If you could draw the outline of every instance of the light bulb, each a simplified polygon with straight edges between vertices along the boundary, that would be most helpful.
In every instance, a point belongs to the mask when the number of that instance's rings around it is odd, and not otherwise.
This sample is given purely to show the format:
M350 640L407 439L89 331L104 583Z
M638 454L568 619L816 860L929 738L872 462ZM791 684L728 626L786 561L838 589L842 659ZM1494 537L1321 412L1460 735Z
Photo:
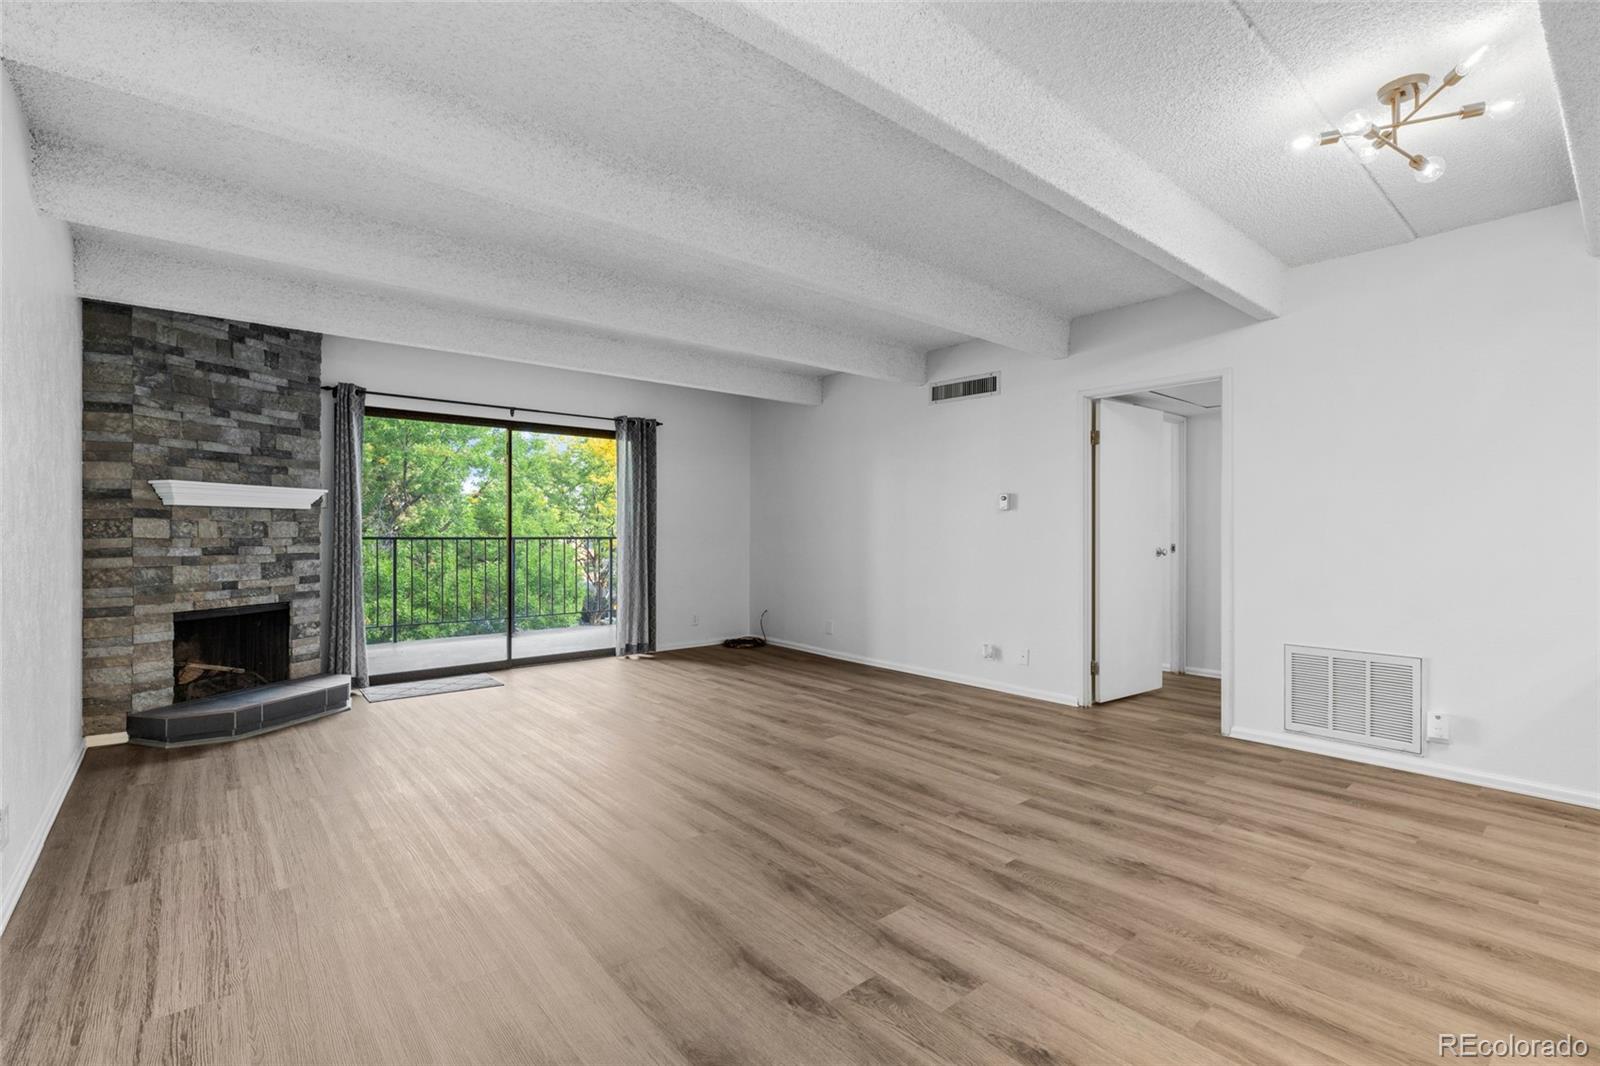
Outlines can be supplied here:
M1372 119L1362 110L1352 110L1344 116L1339 125L1340 132L1347 134L1357 134L1362 133L1373 124Z
M1423 157L1423 167L1414 170L1414 177L1417 182L1425 184L1437 181L1444 173L1446 169L1446 160L1440 156Z
M1371 139L1362 138L1362 139L1350 142L1353 151L1357 159L1364 164L1370 163L1377 159L1380 153L1378 145Z
M1306 151L1313 146L1318 143L1318 139L1314 134L1304 133L1287 142L1289 149L1297 153Z
M1479 64L1486 54L1489 46L1485 43L1477 48L1464 59L1455 66L1455 74L1463 77Z
M1513 96L1494 101L1487 106L1486 113L1491 119L1506 120L1514 117L1520 113L1524 105L1525 100L1522 94L1517 94Z

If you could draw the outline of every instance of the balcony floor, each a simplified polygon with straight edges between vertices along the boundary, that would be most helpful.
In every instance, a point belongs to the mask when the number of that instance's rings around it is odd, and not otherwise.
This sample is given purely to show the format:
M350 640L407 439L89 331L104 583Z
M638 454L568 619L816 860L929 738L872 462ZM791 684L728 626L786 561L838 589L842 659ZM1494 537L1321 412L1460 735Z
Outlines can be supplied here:
M478 665L490 668L503 665L505 660L505 638L502 633L373 644L369 644L367 650L369 673L375 677L385 674ZM519 659L561 655L612 648L615 644L615 625L592 625L518 632L513 639L513 658Z

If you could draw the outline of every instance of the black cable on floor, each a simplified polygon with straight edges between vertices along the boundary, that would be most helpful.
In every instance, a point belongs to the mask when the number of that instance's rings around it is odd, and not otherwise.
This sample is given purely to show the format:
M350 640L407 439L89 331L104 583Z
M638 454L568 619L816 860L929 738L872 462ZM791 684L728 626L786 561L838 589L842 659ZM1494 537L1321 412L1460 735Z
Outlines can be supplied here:
M761 631L761 637L751 636L725 639L723 643L724 647L736 649L748 649L764 647L768 642L766 638L764 623L765 616L768 612L764 609L758 621Z

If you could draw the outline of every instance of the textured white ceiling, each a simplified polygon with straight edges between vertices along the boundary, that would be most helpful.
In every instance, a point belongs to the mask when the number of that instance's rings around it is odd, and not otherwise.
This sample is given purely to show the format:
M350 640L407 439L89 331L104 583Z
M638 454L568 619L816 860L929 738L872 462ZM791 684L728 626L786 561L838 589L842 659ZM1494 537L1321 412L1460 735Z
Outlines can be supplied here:
M1126 303L1130 292L1153 298L1185 287L1161 270L975 169L954 165L947 153L671 4L464 4L450 13L448 32L441 33L434 5L262 4L275 32L289 39L338 39L350 53L379 64L404 55L406 79L496 112L510 111L612 158L640 157L697 185L783 206L898 253L928 262L958 264L962 273L1070 316ZM234 24L255 23L258 13L220 4L218 12Z
M949 4L944 10L1040 80L1287 263L1296 265L1355 253L1568 200L1574 196L1536 5L1509 0L1358 3L1216 2ZM1448 160L1447 178L1424 187L1395 154L1366 167L1341 146L1294 154L1284 149L1292 135L1331 128L1351 109L1378 110L1375 88L1396 76L1423 71L1438 78L1485 40L1493 50L1476 72L1435 101L1445 109L1514 92L1526 93L1526 110L1513 122L1440 122L1407 133L1419 150L1440 152Z
M290 322L301 329L482 356L804 404L821 402L821 382L807 367L786 366L687 347L616 330L582 329L401 289L352 283L347 276L303 269L279 270L249 259L79 226L74 226L75 268L79 289L106 300L268 323Z
M928 351L978 337L1044 356L1065 355L1070 318L1199 286L1256 313L1270 313L1271 272L1571 198L1574 188L1536 6L1512 3L1291 4L1211 2L837 6L784 21L774 10L697 4L5 3L0 48L34 132L36 197L80 233L80 289L98 295L798 402L817 402L819 376L837 372L917 382ZM1438 123L1415 135L1451 163L1444 181L1419 187L1396 157L1366 169L1341 147L1291 157L1283 142L1368 102L1377 83L1410 68L1440 73L1481 37L1497 50L1449 99L1458 104L1515 88L1528 98L1519 123Z
M1558 84L1564 130L1583 207L1589 252L1600 257L1600 3L1565 0L1541 0L1540 8L1546 45Z
M697 14L1030 197L1257 318L1274 317L1284 286L1284 266L1272 256L1076 112L1067 102L1009 63L931 5L894 3L692 4Z
M1220 378L1202 382L1166 387L1160 390L1151 390L1111 397L1127 403L1185 417L1196 417L1219 413L1222 407L1222 390Z
M1503 122L1486 118L1433 123L1405 131L1403 143L1411 151L1442 155L1448 162L1446 177L1427 186L1416 182L1410 169L1392 152L1368 166L1353 163L1375 182L1418 236L1424 236L1570 200L1575 194L1560 126L1559 111L1536 4L1503 0L1492 2L1398 2L1342 4L1338 18L1314 4L1297 18L1287 17L1280 4L1247 0L1241 4L1267 41L1307 87L1323 113L1336 121L1353 107L1378 110L1374 89L1397 75L1418 71L1440 77L1481 43L1489 42L1490 52L1462 83L1443 92L1429 109L1450 110L1473 101L1492 101L1522 92L1527 100L1515 118ZM1327 162L1320 153L1300 159L1310 167Z
M40 127L35 172L37 196L43 207L86 225L294 266L345 273L354 280L406 287L484 305L776 359L808 359L827 369L921 380L923 346L936 347L954 335L802 289L761 290L732 270L701 262L649 262L624 246L608 258L593 251L605 233L554 234L516 226L521 219L492 202L437 189L432 204L477 208L461 216L404 208L419 189L375 168L363 173L261 134L217 138L208 124L190 124L188 137L154 140L174 147L157 153L121 131L159 129L163 109L148 111L130 125L119 101L23 68L16 78L26 101L48 90L73 103L68 128ZM212 159L297 179L275 182L271 193L227 179L210 165ZM630 262L630 281L619 285L616 263ZM363 202L363 212L341 210L337 203ZM392 203L395 212L372 212L375 202Z

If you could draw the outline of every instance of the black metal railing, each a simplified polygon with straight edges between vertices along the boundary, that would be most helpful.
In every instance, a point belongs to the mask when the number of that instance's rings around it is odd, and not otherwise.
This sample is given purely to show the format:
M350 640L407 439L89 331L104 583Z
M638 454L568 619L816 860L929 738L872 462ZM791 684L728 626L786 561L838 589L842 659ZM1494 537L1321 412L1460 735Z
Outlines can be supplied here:
M508 602L517 630L608 624L615 621L615 536L363 536L364 611L368 644L507 631Z

